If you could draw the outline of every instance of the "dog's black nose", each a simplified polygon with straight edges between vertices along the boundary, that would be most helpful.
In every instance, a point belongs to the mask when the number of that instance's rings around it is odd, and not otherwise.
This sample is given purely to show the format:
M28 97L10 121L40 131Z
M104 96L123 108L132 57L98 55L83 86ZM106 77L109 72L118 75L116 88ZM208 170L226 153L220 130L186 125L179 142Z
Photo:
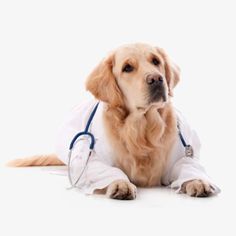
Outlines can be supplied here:
M153 86L154 85L161 85L163 82L163 77L157 74L150 74L148 75L147 75L146 79L146 83L149 85Z

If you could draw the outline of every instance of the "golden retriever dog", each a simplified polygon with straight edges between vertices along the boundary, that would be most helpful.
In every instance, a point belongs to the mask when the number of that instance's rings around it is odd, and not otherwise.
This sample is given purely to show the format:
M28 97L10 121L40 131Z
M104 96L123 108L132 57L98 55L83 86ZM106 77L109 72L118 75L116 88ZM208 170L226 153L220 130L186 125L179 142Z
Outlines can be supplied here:
M180 80L180 72L178 67L169 58L163 49L145 44L138 43L120 47L109 54L94 70L89 76L86 83L86 88L99 100L106 104L103 115L106 133L112 147L116 152L116 156L113 165L122 170L128 177L130 181L122 180L113 181L110 185L95 192L105 193L110 197L116 199L134 199L136 196L136 186L147 187L159 186L163 184L162 179L172 148L178 137L177 118L171 100L173 96L173 90ZM185 181L181 186L180 191L191 196L209 196L212 191L212 187L209 182L198 178ZM53 165L61 165L65 164L59 160L56 155L46 155L12 161L10 166Z

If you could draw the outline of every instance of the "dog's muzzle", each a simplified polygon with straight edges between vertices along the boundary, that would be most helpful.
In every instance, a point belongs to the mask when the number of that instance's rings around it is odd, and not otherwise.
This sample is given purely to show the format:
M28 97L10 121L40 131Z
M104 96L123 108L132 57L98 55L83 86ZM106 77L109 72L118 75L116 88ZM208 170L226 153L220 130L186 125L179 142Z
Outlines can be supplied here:
M165 88L164 82L164 78L161 75L157 74L148 74L146 78L146 82L148 86L149 96L149 103L158 102L162 100L164 102L167 100Z

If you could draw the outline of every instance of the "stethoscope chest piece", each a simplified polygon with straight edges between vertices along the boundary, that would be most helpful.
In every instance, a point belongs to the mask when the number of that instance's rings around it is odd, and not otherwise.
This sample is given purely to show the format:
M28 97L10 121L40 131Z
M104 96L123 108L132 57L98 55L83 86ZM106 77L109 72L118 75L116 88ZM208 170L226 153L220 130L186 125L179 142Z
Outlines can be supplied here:
M177 124L178 132L179 136L183 146L185 149L185 157L188 157L193 158L194 154L194 152L193 147L189 144L187 144L181 132L180 127L179 120Z
M190 145L186 145L185 148L185 156L188 157L193 158L194 154L193 147Z

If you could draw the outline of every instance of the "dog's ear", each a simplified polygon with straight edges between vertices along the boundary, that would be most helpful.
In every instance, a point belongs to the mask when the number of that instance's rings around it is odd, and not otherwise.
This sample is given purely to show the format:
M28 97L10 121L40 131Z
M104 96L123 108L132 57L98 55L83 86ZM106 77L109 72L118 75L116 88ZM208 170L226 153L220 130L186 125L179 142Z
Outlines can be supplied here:
M172 96L173 96L173 90L175 86L176 86L180 79L180 68L173 62L170 59L162 48L157 48L158 52L160 53L164 60L165 74L165 75L167 82L169 90L169 95Z
M86 85L86 89L92 93L96 98L107 103L111 106L122 106L123 104L123 96L118 86L115 78L113 74L112 69L114 61L114 54L111 54L100 63L92 72L87 79Z

